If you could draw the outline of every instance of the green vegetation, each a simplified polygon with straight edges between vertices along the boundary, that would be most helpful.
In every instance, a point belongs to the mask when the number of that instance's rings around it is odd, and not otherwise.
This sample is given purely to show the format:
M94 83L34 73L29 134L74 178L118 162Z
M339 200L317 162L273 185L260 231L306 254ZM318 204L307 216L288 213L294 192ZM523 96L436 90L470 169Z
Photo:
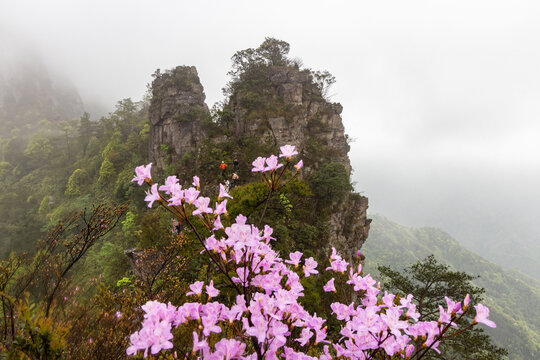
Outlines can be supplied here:
M366 257L365 272L371 272L374 277L378 277L377 265L386 265L398 270L433 254L441 263L449 265L450 269L462 271L480 277L472 280L472 283L485 289L485 304L491 308L491 317L497 324L497 329L486 329L495 344L509 350L509 359L524 360L540 358L540 283L522 274L507 271L460 246L458 242L442 231L434 228L409 228L395 223L383 217L373 216L369 238L362 250Z
M440 312L439 305L445 304L445 297L452 299L464 299L468 293L473 303L479 303L483 302L484 289L474 286L472 281L476 278L464 272L451 270L449 266L438 263L434 256L430 255L425 259L409 266L401 272L395 270L388 266L379 266L378 269L381 275L382 289L393 293L398 292L403 296L410 294L414 296L413 300L417 306L417 310L421 315L419 321L438 321ZM441 354L426 355L426 359L447 359L464 358L490 360L506 359L507 351L491 344L491 340L479 326L454 336L440 344ZM474 319L474 311L467 311L459 322L461 327L470 326Z

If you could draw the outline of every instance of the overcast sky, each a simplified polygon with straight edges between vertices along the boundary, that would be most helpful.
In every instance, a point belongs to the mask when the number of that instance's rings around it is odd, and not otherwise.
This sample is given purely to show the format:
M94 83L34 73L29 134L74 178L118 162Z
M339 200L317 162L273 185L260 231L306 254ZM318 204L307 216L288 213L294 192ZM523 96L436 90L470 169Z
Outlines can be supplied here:
M56 73L72 80L85 101L97 101L111 108L116 101L128 97L140 99L156 68L166 69L178 65L196 65L210 105L222 98L221 89L226 82L231 58L235 51L259 45L268 35L291 43L291 56L302 58L306 67L329 71L336 76L332 99L344 105L343 117L346 130L355 141L350 152L357 189L369 197L372 210L409 225L438 225L468 243L486 231L510 223L531 243L540 244L536 222L540 217L540 45L540 2L511 0L416 1L136 1L24 1L0 0L0 37L34 50Z

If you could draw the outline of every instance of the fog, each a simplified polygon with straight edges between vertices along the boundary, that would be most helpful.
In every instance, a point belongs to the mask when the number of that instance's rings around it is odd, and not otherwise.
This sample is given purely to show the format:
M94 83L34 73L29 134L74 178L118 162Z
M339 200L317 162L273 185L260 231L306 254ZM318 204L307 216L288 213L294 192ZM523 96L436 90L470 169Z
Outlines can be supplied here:
M540 101L540 21L540 4L536 1L432 1L278 1L266 2L240 1L85 1L0 1L0 41L4 41L3 64L12 62L16 54L41 58L53 74L69 80L77 87L85 103L99 103L110 110L116 101L125 98L141 99L156 68L165 69L184 64L197 66L210 105L222 99L221 89L226 83L231 57L235 51L259 45L268 35L291 43L291 56L302 58L305 66L331 72L338 80L332 89L332 100L344 104L343 117L347 133L355 140L350 151L356 189L369 197L371 211L408 225L441 227L471 248L494 259L489 243L506 243L496 251L518 252L517 243L526 244L531 252L540 254L540 230L536 227L540 214Z

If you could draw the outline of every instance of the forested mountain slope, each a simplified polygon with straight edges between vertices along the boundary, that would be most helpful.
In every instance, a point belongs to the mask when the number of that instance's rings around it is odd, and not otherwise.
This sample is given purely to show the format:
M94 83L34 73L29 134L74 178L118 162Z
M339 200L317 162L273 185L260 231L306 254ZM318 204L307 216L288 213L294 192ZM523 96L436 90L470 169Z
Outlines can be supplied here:
M510 353L510 359L540 359L540 282L520 273L505 271L499 266L464 248L448 234L436 228L411 228L400 225L382 216L373 216L369 238L363 248L366 259L366 272L377 273L376 265L387 265L399 270L408 265L422 259L431 254L435 255L438 260L449 265L457 270L480 276L474 283L486 289L486 304L490 307L493 320L497 323L497 329L486 329L496 343L508 349Z

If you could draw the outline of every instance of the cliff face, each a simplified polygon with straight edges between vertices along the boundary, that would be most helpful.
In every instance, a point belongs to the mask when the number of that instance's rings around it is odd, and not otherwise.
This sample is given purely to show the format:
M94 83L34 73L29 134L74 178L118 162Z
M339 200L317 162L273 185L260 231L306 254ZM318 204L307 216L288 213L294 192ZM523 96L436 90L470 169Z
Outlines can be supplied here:
M307 179L325 165L331 163L340 163L350 176L351 167L348 155L349 149L341 117L342 107L339 103L330 103L325 99L319 86L315 84L311 71L289 66L273 66L268 68L262 86L260 80L256 88L238 86L223 109L228 118L222 121L222 130L211 140L213 144L234 139L239 145L247 138L255 139L276 149L285 144L291 144L296 146L305 165L302 175ZM150 160L163 170L169 161L177 161L187 154L197 152L206 136L203 123L209 116L207 107L204 102L205 96L194 67L179 67L158 77L153 82L153 97L150 108ZM327 230L329 239L328 246L335 246L351 263L357 263L356 252L367 239L370 221L367 217L368 199L348 191L342 199L329 204L325 210L328 214ZM168 149L173 159L168 159L162 148Z
M157 75L152 84L152 99L150 107L150 119L151 123L149 141L149 158L157 167L162 169L166 167L167 163L179 161L185 153L198 147L204 135L201 129L201 122L210 115L205 100L205 95L195 67L180 66L172 70Z
M322 148L331 156L326 159L343 164L349 173L351 169L348 153L350 148L346 140L343 123L341 118L342 106L337 103L330 103L324 99L319 88L314 83L309 70L301 70L288 66L270 67L265 91L260 96L269 108L261 109L251 105L250 97L252 93L248 91L244 92L240 91L232 96L229 103L229 109L234 113L235 125L234 132L237 138L245 134L267 138L271 138L276 146L291 144L296 146L300 154L311 157L313 161L307 163L308 171L319 166L320 156L311 156Z

